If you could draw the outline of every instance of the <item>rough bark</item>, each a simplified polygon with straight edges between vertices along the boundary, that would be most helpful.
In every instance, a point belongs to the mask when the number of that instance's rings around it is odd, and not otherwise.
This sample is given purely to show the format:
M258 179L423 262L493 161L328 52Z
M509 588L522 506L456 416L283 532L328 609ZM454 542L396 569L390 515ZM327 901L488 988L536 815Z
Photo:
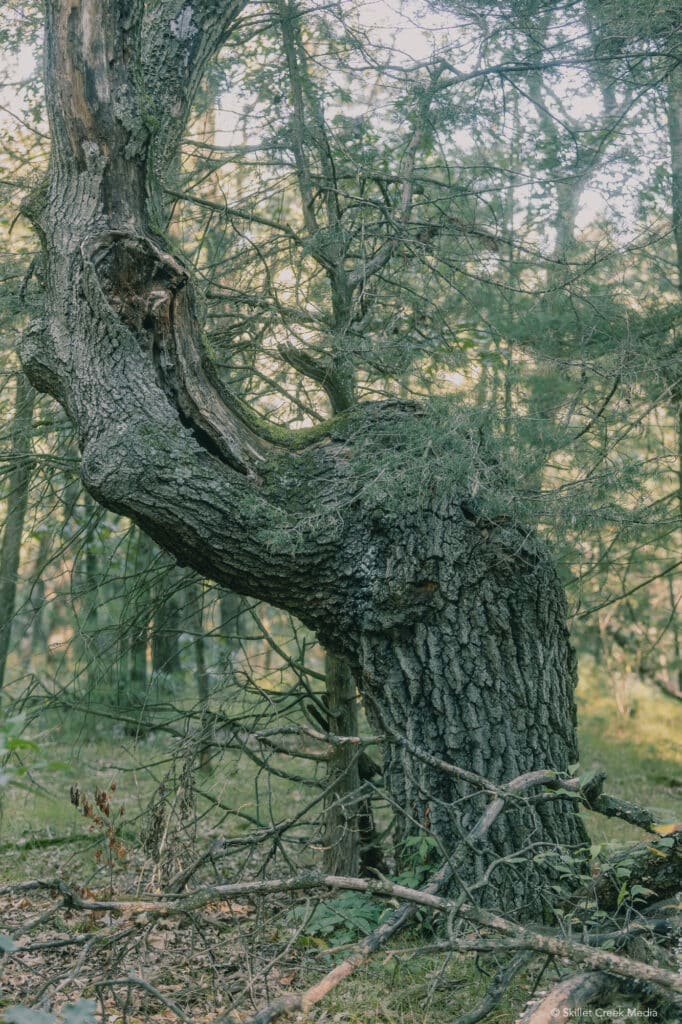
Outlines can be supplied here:
M425 604L434 604L439 613L411 626L361 636L362 673L369 715L378 727L405 737L411 745L498 782L541 767L562 771L577 758L573 696L575 661L566 630L563 592L543 550L513 529L488 530L462 518L432 516L431 526L405 521L399 565L417 578L425 556L437 571L417 584ZM491 830L484 851L473 851L463 882L482 875L492 856L505 857L523 850L528 859L522 868L501 870L492 883L506 906L520 906L526 897L537 896L545 869L530 860L553 838L575 846L583 838L575 813L565 800L515 809ZM407 815L399 824L398 839L413 832L415 825L429 829L438 840L468 829L482 809L480 792L396 744L390 745L384 772L389 791ZM537 886L534 894L527 886L534 876Z
M412 494L368 487L368 479L383 481L386 449L408 439L420 417L419 407L397 402L367 403L305 432L270 428L215 378L204 350L200 310L190 270L163 240L162 174L173 163L194 93L206 63L226 37L241 4L166 1L99 5L95 0L49 0L47 7L47 92L53 139L49 178L25 206L44 243L47 317L26 332L21 355L32 382L61 401L77 428L84 484L101 503L132 518L179 561L224 586L291 611L315 631L328 650L347 659L376 721L444 760L470 768L499 782L541 766L563 771L576 758L573 695L575 665L567 634L562 589L544 547L524 530L474 514L465 492L426 484ZM397 744L389 749L386 780L401 817L399 834L427 826L447 851L480 807L470 785L436 769ZM496 825L489 850L472 856L468 878L492 858L533 846L579 843L584 837L573 804L556 801L510 812ZM542 867L529 863L493 873L494 888L516 907L537 909Z
M8 478L7 507L0 556L0 695L3 687L16 601L17 577L32 468L30 457L31 443L31 429L35 397L35 391L23 374L18 374L16 381L15 408L11 430L11 455L12 463Z

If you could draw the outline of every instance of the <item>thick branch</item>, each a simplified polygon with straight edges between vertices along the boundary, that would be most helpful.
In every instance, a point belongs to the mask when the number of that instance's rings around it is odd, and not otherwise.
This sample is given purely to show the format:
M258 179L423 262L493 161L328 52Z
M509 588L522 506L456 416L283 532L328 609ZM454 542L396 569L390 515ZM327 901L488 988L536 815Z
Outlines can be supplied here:
M604 1003L617 987L615 979L611 976L598 972L583 972L564 979L538 1000L534 1000L526 1009L518 1019L518 1024L547 1024L552 1020L572 1017L572 1011L592 1005L598 999Z
M206 352L201 317L190 270L164 241L158 211L160 163L173 160L198 80L244 4L161 0L142 16L140 3L98 5L91 1L49 0L47 22L47 97L54 138L48 181L31 198L25 209L40 232L45 254L48 321L34 324L25 336L20 351L27 375L38 389L51 392L63 405L77 428L85 485L102 504L135 520L181 562L231 588L288 607L316 629L323 610L314 592L328 575L330 593L339 575L340 530L336 516L319 516L338 492L337 465L324 451L308 456L303 475L296 458L287 462L289 488L280 486L287 451L304 449L328 436L336 423L300 432L264 426L257 414L219 383ZM299 603L297 578L309 596Z
M248 0L158 0L147 5L141 32L140 58L145 117L150 127L149 172L153 178L165 176L174 166L196 92L209 62L229 36L239 15L250 4ZM156 183L153 183L150 195L154 195Z

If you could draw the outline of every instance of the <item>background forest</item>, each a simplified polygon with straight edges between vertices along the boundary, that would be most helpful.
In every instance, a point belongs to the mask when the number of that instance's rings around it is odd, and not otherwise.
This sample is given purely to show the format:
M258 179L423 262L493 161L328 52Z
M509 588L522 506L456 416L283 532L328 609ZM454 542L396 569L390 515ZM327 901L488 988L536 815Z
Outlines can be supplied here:
M553 553L569 601L571 637L579 658L578 717L582 785L598 780L613 797L651 810L664 857L679 858L682 729L682 13L676 0L393 0L385 2L266 0L247 4L197 93L181 157L166 173L164 195L172 244L197 274L209 353L225 385L277 429L316 426L369 400L428 401L427 423L402 436L395 420L375 424L382 471L368 456L362 494L386 503L398 519L426 488L468 491L466 513L486 531L511 522L538 529ZM103 1021L273 1019L291 1009L317 1021L545 1021L537 1001L566 975L604 969L595 997L680 1020L680 987L624 968L535 941L441 926L425 910L373 960L366 940L360 969L322 1002L284 1003L316 983L386 920L386 900L367 892L238 892L238 885L314 870L420 888L437 866L429 827L409 836L396 856L394 807L383 786L381 737L374 736L345 663L320 647L312 630L287 613L217 585L182 567L127 518L100 507L81 483L77 437L62 407L29 385L16 355L18 337L39 314L45 288L39 242L27 206L48 165L50 141L41 76L43 13L31 0L4 6L0 18L1 195L0 590L0 996L9 1024ZM679 904L665 905L634 867L643 836L635 810L606 816L585 810L595 865L610 863L613 900L572 902L574 866L556 871L552 935L679 973ZM154 915L150 900L232 883L220 899ZM653 896L661 936L644 911ZM347 495L319 515L340 517Z

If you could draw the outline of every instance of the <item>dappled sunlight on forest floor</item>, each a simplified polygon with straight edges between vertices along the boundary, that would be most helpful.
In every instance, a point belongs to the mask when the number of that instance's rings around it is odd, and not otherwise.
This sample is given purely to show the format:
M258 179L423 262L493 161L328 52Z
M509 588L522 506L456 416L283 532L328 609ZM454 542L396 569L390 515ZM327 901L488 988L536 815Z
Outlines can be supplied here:
M582 662L577 694L581 773L602 769L608 773L605 790L613 795L642 804L658 814L664 820L677 821L682 814L682 703L637 680L628 681L625 713L619 712L612 680L596 669L591 659L585 658ZM642 839L639 830L617 819L609 819L586 812L591 836L595 842L624 841Z

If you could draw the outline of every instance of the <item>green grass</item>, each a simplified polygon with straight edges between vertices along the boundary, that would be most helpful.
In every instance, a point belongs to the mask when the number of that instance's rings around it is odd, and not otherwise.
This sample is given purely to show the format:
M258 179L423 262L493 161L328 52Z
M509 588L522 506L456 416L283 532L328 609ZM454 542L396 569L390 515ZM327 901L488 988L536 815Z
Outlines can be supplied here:
M392 948L392 955L382 954L337 988L304 1021L316 1022L325 1011L325 1019L352 1024L431 1024L435 1021L455 1020L478 1003L483 997L497 968L493 956L481 955L476 965L473 955L454 955L450 958L415 955L407 950L402 954L397 942ZM520 1006L524 1005L532 978L522 972L510 987L497 1009L485 1020L490 1024L512 1024L517 1018ZM325 966L329 969L333 963L327 962Z
M91 722L85 729L76 716L59 721L52 714L41 728L30 731L40 750L22 754L30 779L37 783L28 789L11 787L5 790L0 825L0 844L27 842L33 837L63 835L88 830L85 822L69 801L69 787L75 781L92 793L96 785L104 789L115 777L120 800L125 800L131 821L143 810L165 769L163 758L169 754L169 742L161 733L137 745L131 738L112 733L111 724L105 722L95 731ZM612 684L591 659L583 659L577 696L579 716L580 772L603 769L608 773L606 792L645 805L666 821L678 820L682 813L682 703L636 681L629 684L624 697L622 684L617 702ZM308 797L307 789L276 779L266 785L255 786L256 768L243 760L236 771L234 764L218 771L212 779L199 780L201 787L210 790L216 798L249 815L265 819L290 816ZM595 842L632 840L642 837L638 829L619 821L587 813L588 826ZM13 877L22 867L22 850L1 859L1 878ZM232 828L238 832L246 826L232 818ZM298 762L297 772L306 772L306 762ZM61 761L66 767L44 767Z
M608 679L589 658L584 660L577 692L581 773L600 768L608 773L604 792L645 806L666 821L676 821L682 819L682 703L639 681L629 682L625 696L621 687L618 701ZM586 813L588 828L595 842L618 842L641 839L643 833L619 820Z

